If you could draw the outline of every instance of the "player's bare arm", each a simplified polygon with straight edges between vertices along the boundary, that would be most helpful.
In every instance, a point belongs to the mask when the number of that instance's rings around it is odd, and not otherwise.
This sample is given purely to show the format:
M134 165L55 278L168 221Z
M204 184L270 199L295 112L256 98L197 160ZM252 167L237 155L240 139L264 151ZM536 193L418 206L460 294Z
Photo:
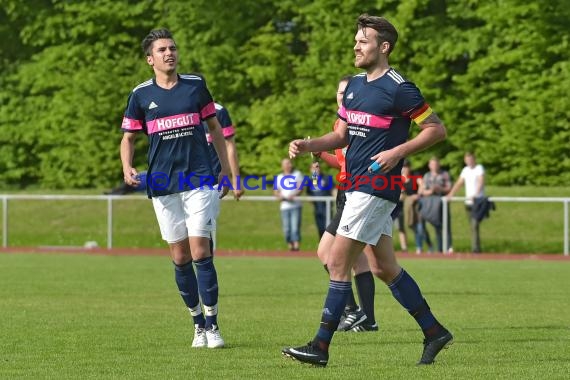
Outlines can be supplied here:
M464 179L461 177L459 177L459 178L452 187L448 194L446 195L447 199L451 199L463 184L464 183Z
M436 114L433 111L432 114L427 117L419 124L421 131L416 137L392 149L381 152L371 157L371 160L378 162L382 172L387 172L394 168L398 163L402 159L417 152L424 150L446 138L446 129L442 122Z
M124 178L124 182L128 185L133 186L137 186L141 183L136 177L138 173L136 169L132 167L132 163L134 155L134 143L136 139L136 133L130 132L125 132L121 141L120 148L120 154L123 170Z
M303 153L324 151L343 148L348 145L347 132L347 127L346 123L341 121L335 131L327 133L327 134L315 139L305 140L298 139L291 142L289 148L289 154L290 158L294 158L298 155Z
M322 159L328 165L332 168L339 169L340 171L341 167L336 156L336 155L328 153L329 152L322 152L316 157Z
M244 191L242 188L238 188L239 186L239 179L240 173L238 157L237 149L234 137L232 136L225 139L226 147L228 154L228 158L231 171L233 179L233 194L235 200L239 200L242 195L243 195Z
M226 183L223 178L229 176L231 171L228 158L228 154L225 141L220 124L216 117L212 117L206 120L208 127L209 132L212 138L212 142L220 161L221 166L221 170L218 179L218 183ZM222 191L220 197L221 199L227 194L229 190L229 186L222 186Z

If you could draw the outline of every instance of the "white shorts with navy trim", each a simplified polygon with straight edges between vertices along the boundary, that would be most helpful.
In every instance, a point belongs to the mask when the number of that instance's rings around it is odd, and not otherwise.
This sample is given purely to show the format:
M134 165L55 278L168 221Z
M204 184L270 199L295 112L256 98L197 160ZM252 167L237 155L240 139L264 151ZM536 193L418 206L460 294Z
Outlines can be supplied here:
M391 214L396 206L396 203L362 192L355 191L346 193L346 201L337 232L339 235L375 246L382 235L392 236L392 230L393 222Z
M197 189L184 192L155 197L152 198L153 205L161 233L163 239L169 243L175 243L189 237L211 237L211 233L215 228L215 220L216 206L213 200L214 194L218 191L207 189Z

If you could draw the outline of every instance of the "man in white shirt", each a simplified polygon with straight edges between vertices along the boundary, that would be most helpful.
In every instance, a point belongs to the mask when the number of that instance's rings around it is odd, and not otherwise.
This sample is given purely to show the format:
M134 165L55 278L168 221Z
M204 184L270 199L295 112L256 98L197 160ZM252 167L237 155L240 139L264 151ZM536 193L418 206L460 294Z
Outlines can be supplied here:
M484 169L482 165L476 163L476 159L474 154L468 151L464 156L464 161L466 165L462 170L460 177L446 197L451 198L465 182L465 206L467 215L470 222L471 230L471 236L472 244L471 248L473 253L480 253L481 251L479 229L479 221L473 217L472 212L475 198L479 198L484 197Z
M303 176L298 170L294 170L291 160L286 158L281 161L283 173L279 174L275 179L274 190L274 194L281 202L280 207L283 231L289 250L298 252L301 238L300 229L301 225L302 207L302 202L295 198L302 193L302 186Z

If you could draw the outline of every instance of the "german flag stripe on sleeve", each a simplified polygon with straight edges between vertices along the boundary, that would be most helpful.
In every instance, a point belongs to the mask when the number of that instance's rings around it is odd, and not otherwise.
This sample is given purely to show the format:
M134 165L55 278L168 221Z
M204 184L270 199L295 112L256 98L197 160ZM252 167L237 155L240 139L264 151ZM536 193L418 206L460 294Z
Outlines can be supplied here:
M413 119L415 123L419 125L420 124L429 116L433 113L433 111L429 105L428 103L424 103L420 108L416 110L411 114L411 118Z

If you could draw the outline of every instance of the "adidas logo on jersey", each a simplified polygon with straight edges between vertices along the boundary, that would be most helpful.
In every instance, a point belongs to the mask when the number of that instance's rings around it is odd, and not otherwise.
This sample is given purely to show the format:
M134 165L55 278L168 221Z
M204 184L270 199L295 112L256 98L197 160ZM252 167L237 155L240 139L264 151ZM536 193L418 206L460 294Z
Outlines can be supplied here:
M148 109L153 109L158 107L158 105L152 101L149 106Z
M349 232L350 228L349 225L344 225L346 226L341 227L343 231L348 232Z
M354 97L354 95L352 91L347 97L347 99L353 99Z

